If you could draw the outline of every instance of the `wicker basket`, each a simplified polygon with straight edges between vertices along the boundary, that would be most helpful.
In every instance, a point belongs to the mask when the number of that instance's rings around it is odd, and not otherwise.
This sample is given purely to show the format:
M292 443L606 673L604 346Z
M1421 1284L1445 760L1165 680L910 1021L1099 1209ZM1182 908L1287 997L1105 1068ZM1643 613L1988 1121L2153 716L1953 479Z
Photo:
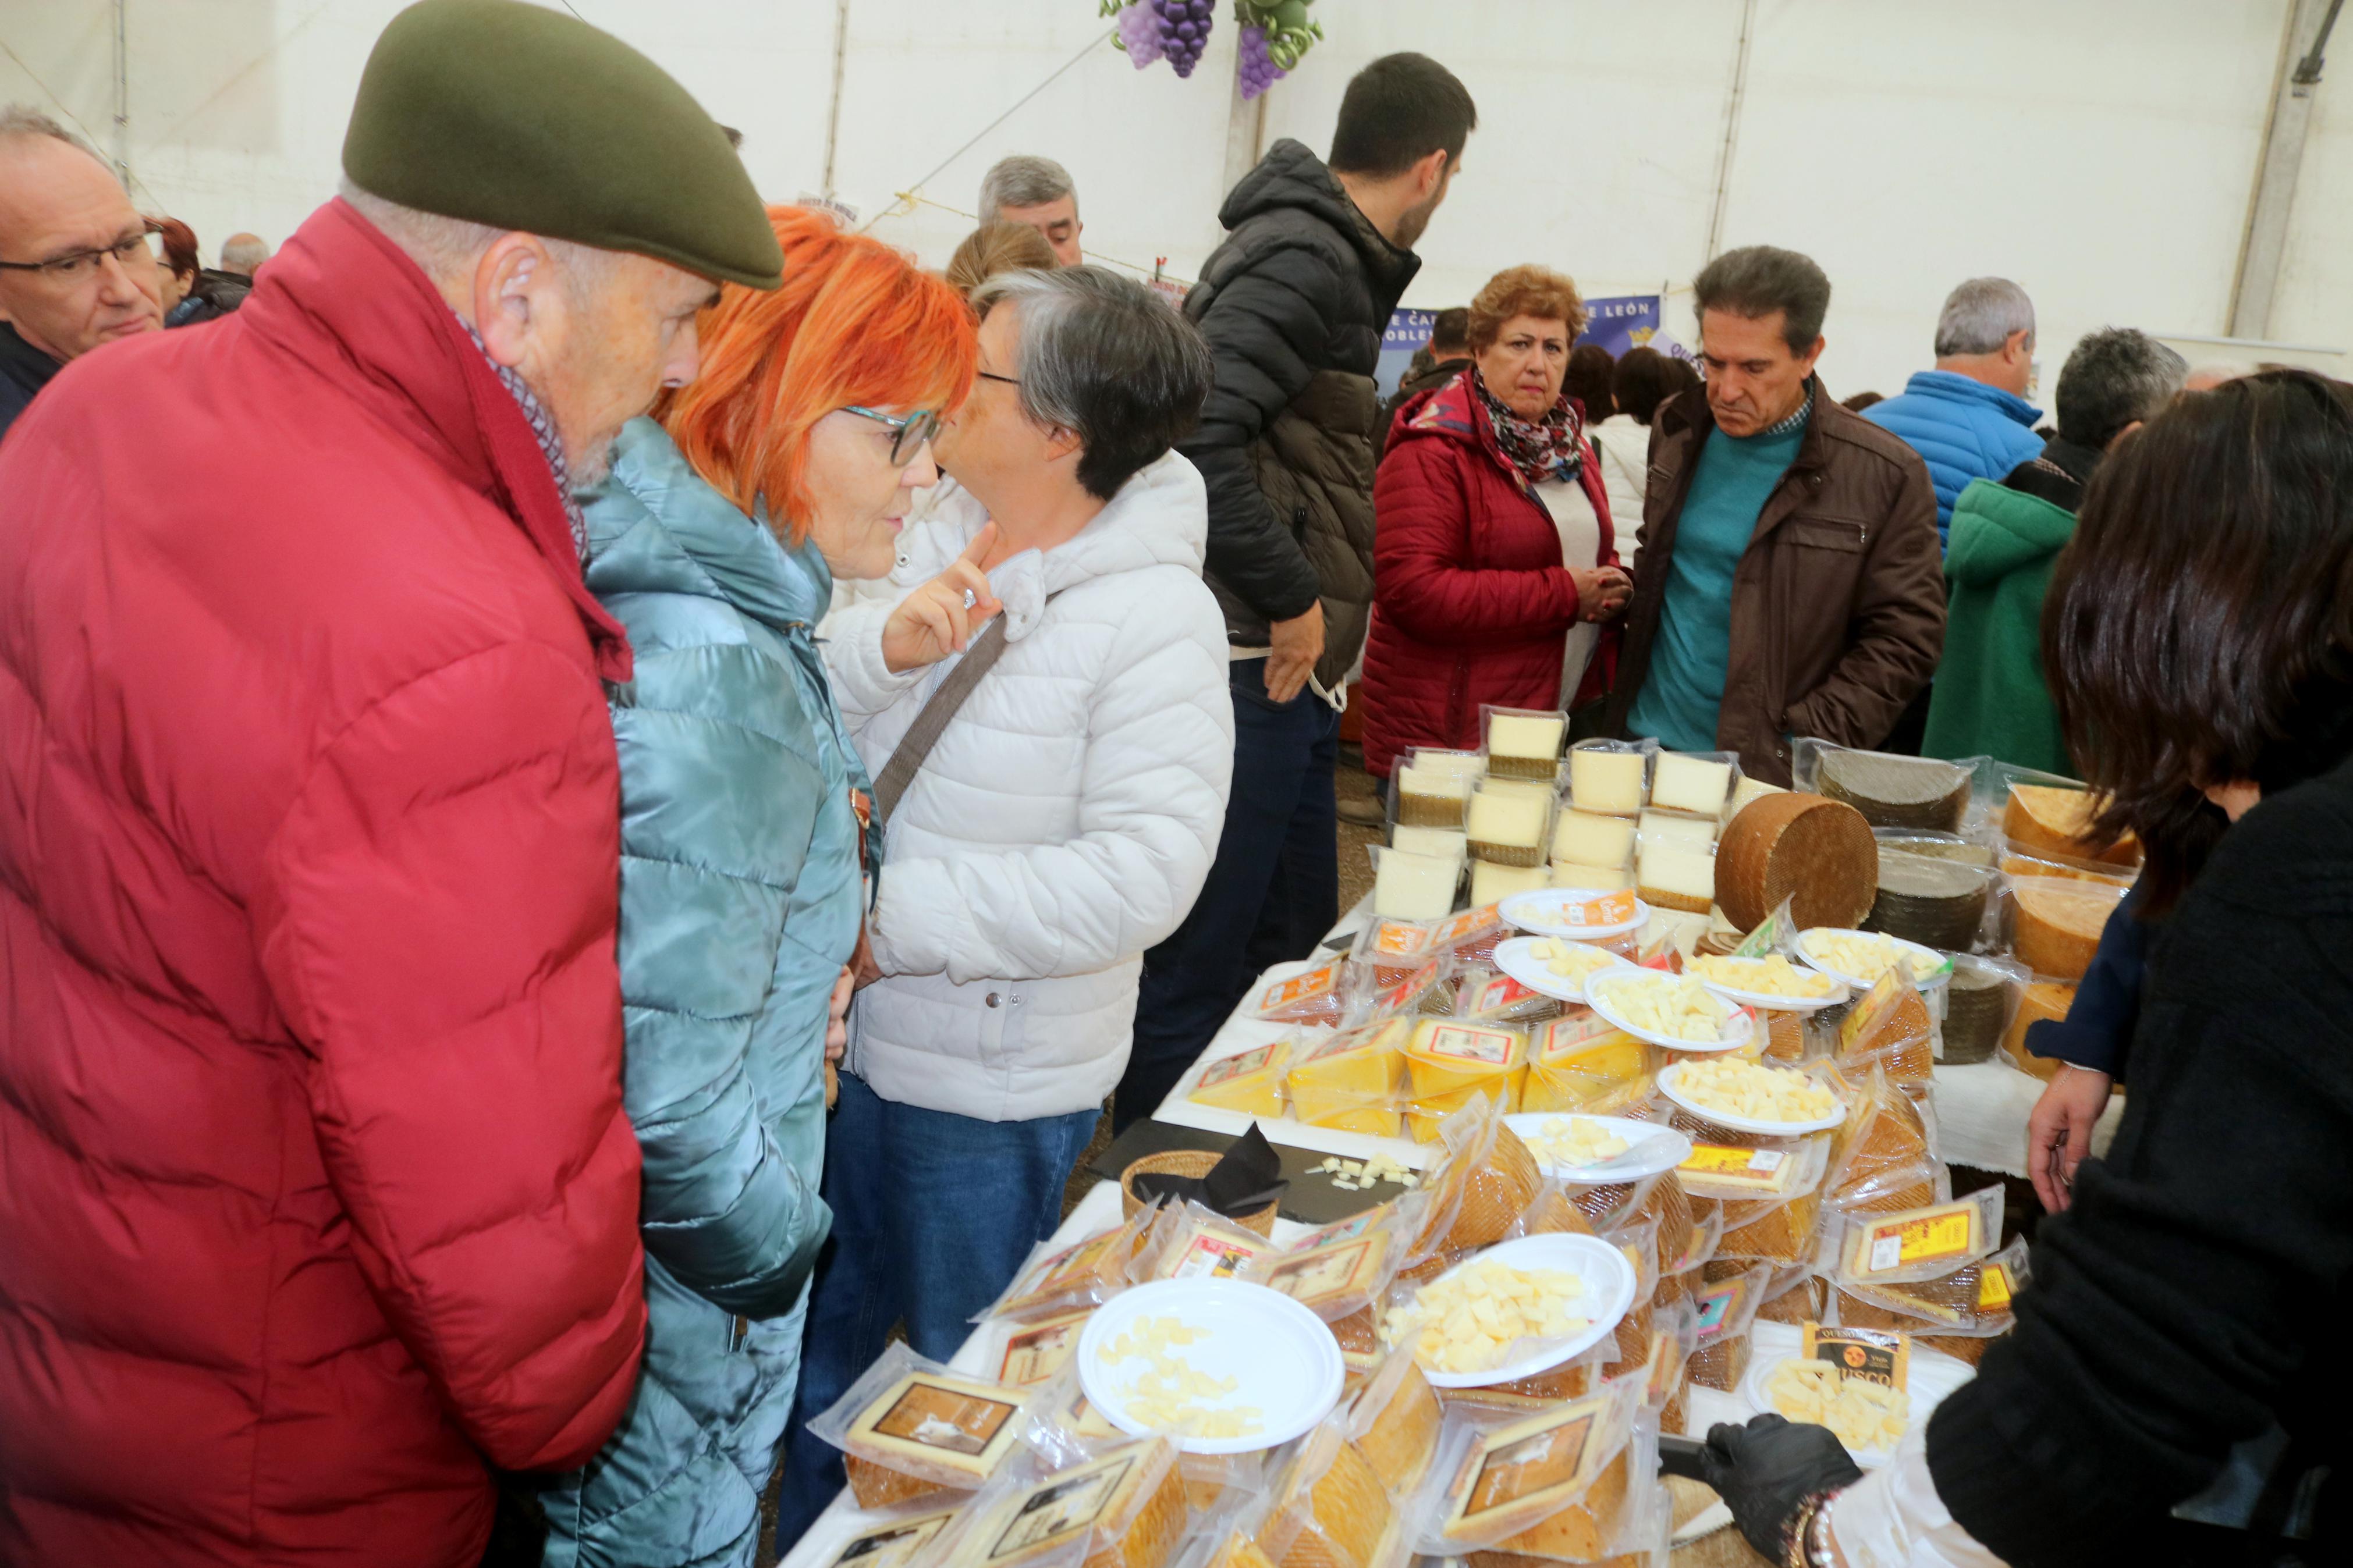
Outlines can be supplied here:
M1138 1174L1164 1173L1196 1178L1205 1177L1221 1157L1218 1152L1194 1150L1176 1150L1143 1157L1130 1163L1123 1172L1120 1184L1124 1217L1132 1218L1144 1206L1133 1184ZM1279 1205L1271 1204L1251 1214L1235 1217L1235 1223L1261 1236L1271 1238Z

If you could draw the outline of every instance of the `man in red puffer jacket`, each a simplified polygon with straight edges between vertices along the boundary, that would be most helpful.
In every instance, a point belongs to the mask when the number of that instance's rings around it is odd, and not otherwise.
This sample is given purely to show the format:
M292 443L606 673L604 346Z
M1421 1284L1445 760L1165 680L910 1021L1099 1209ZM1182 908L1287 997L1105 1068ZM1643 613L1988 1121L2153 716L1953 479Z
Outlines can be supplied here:
M232 318L102 347L69 363L0 444L0 1561L15 1568L209 1565L473 1568L491 1526L491 1466L558 1470L593 1456L632 1397L644 1330L637 1147L620 1097L617 763L603 683L628 679L628 642L584 589L565 476L592 481L620 424L696 369L694 316L720 277L775 288L781 260L756 195L717 125L649 61L567 16L503 0L429 0L396 18L367 65L344 153L351 195L314 213Z

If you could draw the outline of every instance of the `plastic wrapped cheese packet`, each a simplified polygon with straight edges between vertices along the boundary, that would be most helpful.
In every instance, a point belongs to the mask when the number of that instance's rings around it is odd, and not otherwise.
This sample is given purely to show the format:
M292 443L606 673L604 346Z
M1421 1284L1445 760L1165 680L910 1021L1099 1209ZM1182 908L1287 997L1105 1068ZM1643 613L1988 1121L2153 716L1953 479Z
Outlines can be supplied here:
M1426 1474L1436 1447L1443 1413L1436 1392L1430 1386L1414 1355L1400 1350L1385 1354L1349 1407L1347 1435L1394 1499L1400 1503L1412 1495Z
M1567 757L1571 805L1578 810L1595 815L1633 817L1650 802L1650 768L1660 749L1654 739L1635 742L1580 741L1570 748Z
M1556 1019L1564 1014L1567 1005L1556 998L1538 993L1508 975L1475 965L1465 968L1458 977L1455 1016L1468 1020L1531 1026Z
M1179 1452L1178 1467L1191 1514L1197 1520L1213 1510L1230 1510L1240 1505L1254 1502L1263 1507L1277 1463L1275 1449L1259 1449L1233 1454L1199 1454Z
M1836 1075L1831 1080L1843 1090L1848 1105L1847 1118L1833 1132L1833 1161L1826 1190L1829 1205L1841 1211L1892 1213L1922 1206L1949 1194L1948 1179L1926 1109L1898 1089L1883 1069L1875 1068L1859 1081Z
M1848 1215L1837 1242L1837 1279L1841 1286L1885 1289L1945 1277L1999 1247L2004 1208L2004 1190L1999 1184L1950 1201L1892 1214L1866 1213Z
M1439 921L1409 921L1374 916L1359 930L1350 948L1350 957L1370 975L1375 988L1385 990L1401 982L1428 961Z
M1038 1244L997 1301L971 1321L977 1323L998 1318L1033 1321L1105 1300L1131 1283L1128 1272L1138 1243L1156 1216L1157 1205L1147 1205L1123 1224L1077 1242L1058 1246L1050 1241Z
M1365 986L1365 972L1344 955L1334 957L1303 972L1262 985L1245 1008L1246 1016L1269 1021L1325 1026L1338 1026Z
M1813 1257L1815 1230L1821 1206L1820 1185L1829 1163L1830 1140L1819 1134L1773 1148L1698 1144L1677 1175L1689 1197L1715 1203L1722 1213L1723 1232L1714 1256L1794 1264Z
M1419 748L1401 755L1391 773L1392 816L1397 823L1460 829L1472 786L1486 773L1486 760L1482 752Z
M1627 1518L1630 1496L1648 1486L1653 1470L1638 1470L1627 1453L1641 1405L1644 1379L1630 1378L1608 1384L1579 1398L1530 1410L1494 1410L1467 1401L1450 1407L1429 1478L1412 1505L1416 1546L1426 1556L1455 1556L1484 1548L1556 1557L1599 1558L1611 1550Z
M1954 831L1961 826L1971 800L1973 773L1968 763L1852 749L1812 737L1799 737L1792 745L1792 769L1796 787L1854 806L1873 826Z
M1830 1292L1827 1278L1816 1271L1810 1260L1778 1269L1767 1283L1757 1315L1761 1320L1795 1325L1823 1321L1829 1309Z
M1493 777L1554 780L1558 771L1560 755L1567 727L1567 715L1562 710L1538 710L1480 704L1481 729L1485 740L1488 773Z
M1351 1022L1370 1022L1389 1018L1450 1015L1453 1009L1456 961L1450 951L1436 950L1396 984L1365 994L1360 1015L1352 1016Z
M1692 1298L1698 1321L1696 1345L1687 1371L1692 1383L1726 1392L1736 1389L1746 1371L1750 1354L1750 1328L1773 1273L1772 1265L1761 1263L1743 1274L1698 1287Z
M1403 1047L1408 1074L1408 1128L1418 1143L1436 1141L1445 1119L1468 1107L1475 1098L1500 1104L1504 1114L1517 1111L1526 1065L1526 1032L1512 1025L1432 1018L1419 1022Z
M1494 951L1501 942L1517 933L1514 928L1502 917L1499 905L1492 903L1469 908L1436 923L1432 937L1432 948L1451 953L1458 965L1476 963L1492 967Z
M862 1509L895 1505L944 1489L969 1491L980 1488L1020 1447L1032 1392L966 1376L914 1354L903 1342L893 1342L830 1408L807 1424L811 1434L845 1452L850 1489Z
M1248 1263L1281 1251L1274 1242L1194 1200L1165 1206L1142 1240L1128 1275L1136 1283L1187 1278L1237 1278Z
M1274 1501L1256 1542L1277 1568L1402 1568L1411 1545L1403 1536L1398 1514L1376 1469L1347 1437L1349 1416L1337 1411L1295 1445L1272 1491Z
M1175 1447L1163 1438L1144 1438L1111 1445L1074 1463L1058 1467L1035 1455L992 1480L966 1509L966 1522L926 1564L933 1568L1164 1568L1184 1532L1187 1510Z
M1253 1257L1240 1267L1237 1278L1288 1294L1329 1324L1351 1318L1378 1300L1407 1255L1407 1246L1426 1200L1418 1191L1301 1237L1287 1248Z
M1008 1319L997 1321L989 1365L993 1380L1011 1386L1028 1388L1049 1381L1069 1363L1095 1306L1087 1304L1054 1316L1029 1321Z
M1924 1096L1933 1075L1933 1023L1926 1002L1915 987L1891 969L1850 1009L1841 1022L1836 1061L1852 1073L1868 1073L1874 1066L1884 1069L1890 1079L1916 1096Z
M1999 1251L1933 1279L1881 1287L1837 1285L1834 1291L1839 1321L1844 1324L1896 1329L1916 1335L1921 1343L1975 1365L1989 1340L2005 1332L2014 1324L2013 1299L2031 1279L2028 1245L2021 1237Z
M1683 1431L1689 1359L1697 1348L1698 1313L1694 1302L1686 1300L1652 1305L1651 1340L1642 1375L1644 1407L1660 1414L1662 1428L1676 1432Z
M1577 1007L1531 1031L1528 1066L1520 1100L1523 1110L1577 1112L1591 1115L1627 1115L1628 1109L1650 1099L1665 1053L1608 1023L1588 1008Z
M888 1510L849 1542L832 1558L827 1568L902 1568L960 1520L966 1494L951 1492ZM955 1506L944 1506L947 1498L952 1498Z
M1285 1087L1294 1117L1303 1124L1389 1137L1399 1135L1405 1070L1402 1048L1414 1026L1410 1017L1394 1017L1352 1027L1294 1047Z
M1469 1106L1446 1118L1440 1130L1447 1152L1426 1173L1419 1190L1429 1195L1420 1232L1415 1237L1407 1264L1409 1270L1430 1261L1440 1262L1498 1241L1542 1185L1543 1176L1531 1152L1504 1123L1501 1102L1479 1095Z
M1673 1506L1671 1493L1655 1479L1644 1480L1656 1462L1661 1419L1657 1412L1646 1408L1638 1412L1624 1459L1629 1492L1617 1537L1610 1549L1599 1558L1554 1555L1549 1552L1517 1549L1530 1542L1508 1542L1497 1548L1471 1551L1461 1559L1467 1568L1552 1568L1556 1564L1577 1564L1579 1568L1671 1568ZM1570 1550L1579 1549L1575 1542L1563 1539L1547 1544Z

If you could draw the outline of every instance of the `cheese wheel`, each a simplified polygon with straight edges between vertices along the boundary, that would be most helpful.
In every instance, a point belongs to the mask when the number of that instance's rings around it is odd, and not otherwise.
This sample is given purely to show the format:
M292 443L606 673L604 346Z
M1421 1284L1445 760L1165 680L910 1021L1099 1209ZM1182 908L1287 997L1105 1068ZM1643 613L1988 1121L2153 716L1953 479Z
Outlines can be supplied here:
M1435 1393L1409 1355L1406 1371L1388 1400L1355 1446L1390 1493L1404 1496L1419 1481L1434 1451L1442 1421L1442 1411Z
M2064 1018L2075 997L2075 985L2041 981L2023 987L2018 1009L2000 1044L2012 1064L2021 1070L2047 1081L2054 1078L2063 1062L2031 1054L2025 1043L2028 1026L2038 1020Z
M1825 750L1816 766L1816 784L1822 795L1854 805L1874 826L1921 827L1950 831L1957 828L1969 799L1971 777L1969 771L1947 761L1860 751Z
M1966 954L1955 958L1955 973L1948 990L1943 1031L1945 1064L1966 1065L1987 1060L1992 1056L2003 1030L2010 984L2008 973Z
M1817 795L1786 791L1766 795L1742 810L1725 827L1715 858L1715 896L1729 921L1739 930L1752 930L1769 917L1784 898L1794 898L1792 917L1800 930L1824 925L1852 929L1870 911L1877 891L1878 847L1867 820L1854 808Z
M1880 857L1875 900L1862 927L1947 952L1967 951L1973 943L1985 914L1991 879L1988 873L1950 860L1903 852L1883 852Z
M2094 853L2090 835L2096 798L2089 791L2012 783L2003 818L2003 833L2020 847L2033 851L2124 866L2138 865L2142 851L2137 839L2129 834L2105 850Z
M2105 925L2124 895L2125 889L2070 879L2033 878L2020 880L2011 888L2017 916L2014 950L2018 958L2038 975L2070 981L2080 979L2087 971Z
M1296 1536L1280 1561L1279 1568L1369 1568L1389 1525L1391 1505L1377 1472L1353 1444L1339 1443L1331 1465L1309 1490L1305 1514Z

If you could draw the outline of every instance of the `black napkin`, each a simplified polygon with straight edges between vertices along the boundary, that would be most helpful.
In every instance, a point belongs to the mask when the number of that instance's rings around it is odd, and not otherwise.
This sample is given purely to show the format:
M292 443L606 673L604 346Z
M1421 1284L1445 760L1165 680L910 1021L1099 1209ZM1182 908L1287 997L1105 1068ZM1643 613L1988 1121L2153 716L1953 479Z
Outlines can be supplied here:
M1198 1178L1166 1172L1139 1173L1132 1182L1138 1197L1147 1203L1158 1197L1176 1205L1195 1200L1224 1217L1236 1218L1257 1212L1280 1200L1289 1184L1281 1174L1281 1159L1254 1121L1204 1177Z

